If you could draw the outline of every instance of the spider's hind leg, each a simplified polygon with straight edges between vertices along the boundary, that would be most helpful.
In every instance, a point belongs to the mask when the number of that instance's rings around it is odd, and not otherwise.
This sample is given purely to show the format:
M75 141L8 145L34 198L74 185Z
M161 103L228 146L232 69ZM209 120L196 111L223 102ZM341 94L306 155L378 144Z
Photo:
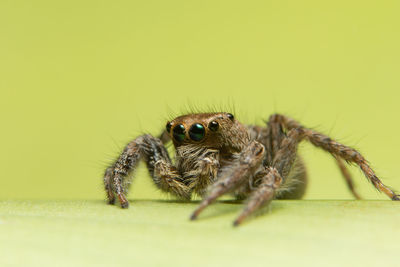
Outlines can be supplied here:
M275 114L271 116L278 120L287 130L294 129L302 129L305 135L305 139L311 142L314 146L319 147L333 155L333 156L349 162L357 164L363 172L365 176L374 186L377 190L384 193L393 200L400 200L399 195L396 195L394 191L384 184L382 182L376 175L372 169L369 165L366 159L356 150L350 147L344 145L333 140L329 137L311 129L305 127L300 124L296 121L290 118L279 114Z
M334 156L334 157L336 160L338 166L346 182L349 189L353 195L356 199L360 200L361 198L357 191L355 189L353 180L351 175L342 159Z

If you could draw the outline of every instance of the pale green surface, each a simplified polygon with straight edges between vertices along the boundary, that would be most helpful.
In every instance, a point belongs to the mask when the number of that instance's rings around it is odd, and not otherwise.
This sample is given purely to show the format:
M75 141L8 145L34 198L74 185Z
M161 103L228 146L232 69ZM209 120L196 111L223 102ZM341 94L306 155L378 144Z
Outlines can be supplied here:
M231 223L241 208L241 204L219 203L208 208L196 222L189 222L188 217L198 203L177 203L161 201L147 201L139 200L134 202L127 211L114 206L108 206L99 201L10 201L0 202L0 266L257 266L350 266L399 266L400 208L397 202L385 201L274 201L269 213L256 218L237 228L232 227Z

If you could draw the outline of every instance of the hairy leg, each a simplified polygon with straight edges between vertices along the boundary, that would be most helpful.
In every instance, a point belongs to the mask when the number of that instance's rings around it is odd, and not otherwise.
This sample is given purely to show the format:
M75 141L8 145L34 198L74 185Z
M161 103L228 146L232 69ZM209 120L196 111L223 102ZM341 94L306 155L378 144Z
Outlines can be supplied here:
M276 117L272 116L267 123L267 127L255 126L247 126L252 139L256 140L263 144L266 148L266 156L264 162L264 166L272 166L274 158L280 148L281 148L282 142L287 137L287 130ZM285 177L285 179L277 192L275 197L279 199L300 199L305 193L307 185L307 175L306 168L301 158L296 154L294 165L290 167L289 172ZM255 185L252 186L252 182L257 180L255 179L249 181L249 185L241 188L236 193L236 197L239 199L246 199L254 189L256 187L260 184L260 180L255 187Z
M304 132L300 129L291 129L286 136L280 143L280 149L276 151L271 167L267 167L262 171L256 174L256 176L262 176L262 183L251 193L248 203L240 215L234 222L235 226L239 225L242 221L259 208L269 203L274 198L276 191L288 176L297 156L297 151L298 143L304 138Z
M314 145L321 148L335 156L344 160L347 162L357 164L363 172L366 177L374 186L377 190L384 193L393 200L400 200L399 195L396 195L395 192L381 182L372 169L369 165L367 161L359 152L352 148L339 143L329 137L311 129L305 127L300 124L296 121L290 118L279 114L275 114L270 117L273 119L279 121L283 126L289 130L292 129L302 129L305 135L305 139L309 141Z
M264 145L266 149L266 154L264 162L264 166L271 166L275 155L281 146L282 140L287 136L281 123L274 118L270 118L270 119L267 123L267 127L264 127L251 125L247 127L252 140L256 140Z
M357 192L354 187L354 183L351 175L344 163L344 162L341 158L337 157L334 156L343 176L344 177L348 187L351 192L356 199L361 199L360 195Z
M192 220L196 219L199 214L203 210L209 205L214 202L217 198L224 194L232 191L243 183L247 181L250 176L254 175L254 173L262 164L265 154L265 149L263 145L256 141L252 141L246 149L240 154L239 159L235 163L235 165L230 167L227 171L223 173L221 177L217 182L212 185L209 191L209 195L204 199L199 206L194 212L191 217Z
M234 226L238 226L246 218L256 210L263 206L267 205L274 198L275 192L278 189L282 182L282 178L279 173L274 167L269 167L256 175L260 176L263 175L261 184L257 188L251 195L248 200L247 204L241 213L234 222Z
M105 188L107 195L108 203L110 204L114 204L115 202L115 195L113 191L112 184L112 175L113 169L114 168L110 167L106 169L104 176L104 182Z
M190 199L190 190L183 182L175 168L172 164L168 154L160 139L154 137L150 135L143 135L130 142L125 148L119 157L113 165L107 169L104 178L105 187L108 199L110 204L114 204L115 200L114 193L118 198L122 208L127 208L129 205L126 195L129 182L127 178L137 165L141 158L144 160L152 178L157 187L163 190L174 194L179 197L186 199Z

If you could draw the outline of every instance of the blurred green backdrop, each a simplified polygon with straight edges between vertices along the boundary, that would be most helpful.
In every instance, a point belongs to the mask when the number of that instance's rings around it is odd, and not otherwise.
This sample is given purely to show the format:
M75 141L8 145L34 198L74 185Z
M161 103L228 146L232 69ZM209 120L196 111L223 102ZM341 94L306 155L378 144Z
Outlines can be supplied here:
M102 174L105 167L120 151L129 140L144 132L158 134L171 114L177 114L190 103L201 107L235 105L237 118L249 123L260 123L274 112L285 113L360 150L370 161L380 177L389 185L400 190L397 157L400 145L397 135L400 127L396 120L400 110L398 101L400 84L400 38L399 1L201 1L48 1L15 1L1 0L0 5L0 110L1 117L0 152L1 175L0 199L103 199ZM351 197L331 157L309 145L303 145L301 152L307 162L311 181L306 197L312 199L345 199ZM130 198L168 198L155 189L142 165L137 175ZM372 188L357 168L351 168L358 187L363 197L386 199Z

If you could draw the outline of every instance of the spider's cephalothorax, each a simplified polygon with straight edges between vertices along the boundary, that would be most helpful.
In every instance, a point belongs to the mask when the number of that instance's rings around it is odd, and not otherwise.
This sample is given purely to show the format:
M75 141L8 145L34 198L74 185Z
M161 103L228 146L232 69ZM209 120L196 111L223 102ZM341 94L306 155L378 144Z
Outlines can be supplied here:
M270 117L266 127L242 125L231 113L211 113L191 114L178 117L166 124L165 130L159 138L148 135L141 136L130 142L113 165L106 170L104 178L105 187L109 203L113 204L117 195L122 208L128 208L128 201L126 195L129 183L129 175L135 168L141 158L145 161L151 176L157 187L180 198L189 200L194 192L201 195L204 199L190 218L195 219L202 210L223 194L230 193L239 199L248 199L245 208L233 224L238 225L249 215L275 198L296 199L301 198L305 191L306 183L306 174L304 166L297 154L298 143L305 139L333 155L353 195L358 199L358 195L354 189L352 179L343 161L357 164L371 183L380 191L386 194L393 200L399 200L399 196L381 182L360 153L350 147L343 145L316 131L306 128L294 120L276 113ZM164 144L172 140L176 151L176 159L173 165Z

